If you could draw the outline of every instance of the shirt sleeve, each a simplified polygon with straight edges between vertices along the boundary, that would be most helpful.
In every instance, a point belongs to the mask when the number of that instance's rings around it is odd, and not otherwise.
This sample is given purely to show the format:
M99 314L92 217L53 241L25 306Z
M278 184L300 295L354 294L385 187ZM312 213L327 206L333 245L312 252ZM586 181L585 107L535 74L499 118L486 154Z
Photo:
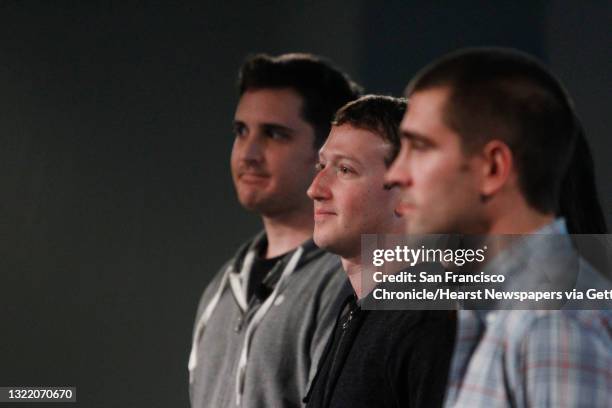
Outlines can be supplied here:
M536 320L523 340L515 377L525 382L514 387L517 405L528 407L609 407L612 402L612 345L608 328L594 313L592 322L579 321L570 314L562 313L552 313L544 316Z

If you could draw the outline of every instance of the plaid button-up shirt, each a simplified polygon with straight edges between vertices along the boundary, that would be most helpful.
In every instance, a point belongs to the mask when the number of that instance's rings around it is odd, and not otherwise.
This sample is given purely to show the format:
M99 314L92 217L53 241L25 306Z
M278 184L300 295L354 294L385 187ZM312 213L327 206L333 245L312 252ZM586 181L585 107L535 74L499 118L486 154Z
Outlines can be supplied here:
M458 314L458 330L445 403L446 407L612 407L612 312L608 310L514 310L484 311L460 310ZM557 221L537 233L559 233L565 231L563 221ZM502 268L515 266L524 260L506 261ZM526 253L543 248L534 248L531 241L529 249L525 248ZM588 273L596 273L591 268Z

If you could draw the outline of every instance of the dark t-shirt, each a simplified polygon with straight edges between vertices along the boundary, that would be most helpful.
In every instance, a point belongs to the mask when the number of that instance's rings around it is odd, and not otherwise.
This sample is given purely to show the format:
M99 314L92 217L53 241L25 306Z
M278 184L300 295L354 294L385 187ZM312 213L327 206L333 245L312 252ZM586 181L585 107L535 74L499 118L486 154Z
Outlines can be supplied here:
M256 297L259 302L263 302L274 289L274 285L266 285L266 279L271 272L277 265L277 264L286 254L281 255L273 258L265 259L259 253L255 258L253 262L249 278L247 299L251 300L252 296ZM274 273L281 272L279 271L274 271Z
M448 311L402 311L362 310L353 297L348 299L335 328L306 400L308 408L335 407L367 408L380 407L435 407L442 406L454 343L456 322L453 314Z

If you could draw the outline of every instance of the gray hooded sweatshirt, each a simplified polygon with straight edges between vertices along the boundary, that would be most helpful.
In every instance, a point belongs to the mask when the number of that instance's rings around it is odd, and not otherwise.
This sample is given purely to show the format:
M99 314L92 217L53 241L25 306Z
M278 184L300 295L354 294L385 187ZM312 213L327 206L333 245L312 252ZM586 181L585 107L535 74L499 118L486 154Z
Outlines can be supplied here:
M253 297L246 299L251 266L256 253L267 240L263 232L240 248L236 256L223 267L204 291L197 311L189 367L191 406L195 408L215 408L234 407L257 408L303 407L302 400L312 379L338 313L339 303L351 289L338 258L316 247L312 241L308 241L279 260L265 278L264 283L274 289L262 302Z

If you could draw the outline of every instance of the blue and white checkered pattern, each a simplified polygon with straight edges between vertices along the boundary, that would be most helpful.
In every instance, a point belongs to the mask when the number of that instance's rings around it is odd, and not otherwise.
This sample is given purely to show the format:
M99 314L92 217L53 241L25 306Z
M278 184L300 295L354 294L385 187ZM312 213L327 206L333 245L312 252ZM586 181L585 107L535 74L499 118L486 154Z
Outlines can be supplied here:
M458 335L454 353L445 405L452 407L612 407L612 313L608 310L534 311L500 311L487 313L484 322L476 311L459 311Z
M612 408L612 310L517 310L481 311L461 310L458 314L458 330L445 403L447 407L605 407ZM539 233L564 230L563 221L558 221Z

